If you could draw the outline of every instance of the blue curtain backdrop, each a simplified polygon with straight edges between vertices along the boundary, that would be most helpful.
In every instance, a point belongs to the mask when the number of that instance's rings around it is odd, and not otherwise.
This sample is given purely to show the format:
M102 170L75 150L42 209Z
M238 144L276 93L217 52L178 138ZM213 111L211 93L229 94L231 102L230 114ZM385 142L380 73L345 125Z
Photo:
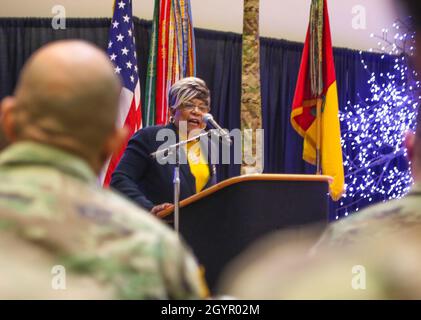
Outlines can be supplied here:
M265 154L264 173L314 173L316 169L302 161L302 139L290 126L290 110L300 63L303 44L281 40L261 38L261 84L263 123L265 134ZM12 93L20 70L31 53L44 44L53 40L75 38L87 40L96 44L106 50L110 20L106 18L66 19L66 30L54 30L51 26L51 18L1 18L0 23L0 98ZM211 103L213 116L223 127L231 129L240 127L241 63L241 34L211 31L196 28L197 75L206 81L211 91ZM363 98L370 93L366 83L369 75L360 62L360 53L354 50L335 48L334 52L340 111L348 101L359 102L358 92ZM145 84L151 22L135 19L136 39L142 94L143 99ZM384 72L391 69L393 63L387 59L381 59L379 54L363 53L370 72ZM219 173L219 180L240 174L239 165L231 165L222 168ZM337 203L331 203L330 218L334 217Z

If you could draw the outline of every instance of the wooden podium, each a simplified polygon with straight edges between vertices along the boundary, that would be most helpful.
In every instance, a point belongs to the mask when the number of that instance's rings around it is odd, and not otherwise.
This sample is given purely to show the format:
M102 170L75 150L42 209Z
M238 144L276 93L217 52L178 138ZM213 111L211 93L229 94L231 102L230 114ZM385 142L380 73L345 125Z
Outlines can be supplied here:
M316 175L257 174L240 176L226 180L180 202L179 231L205 269L206 280L212 293L215 291L218 279L225 266L255 240L274 231L287 228L299 228L312 223L328 223L328 186L332 178L328 176ZM173 220L172 207L160 213L160 217L168 221Z

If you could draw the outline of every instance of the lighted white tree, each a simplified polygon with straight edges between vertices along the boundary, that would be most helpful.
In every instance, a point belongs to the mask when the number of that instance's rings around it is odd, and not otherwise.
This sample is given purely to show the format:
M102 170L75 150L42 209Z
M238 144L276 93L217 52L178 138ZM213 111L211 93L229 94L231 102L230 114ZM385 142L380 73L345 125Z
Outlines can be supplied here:
M370 71L364 59L364 54L360 52L361 62L369 75L368 85L371 93L369 97L363 98L356 104L349 102L340 114L342 133L341 141L343 150L346 191L336 211L336 219L347 215L375 202L401 197L408 191L412 181L410 168L406 159L406 148L402 144L405 131L415 129L415 120L419 103L420 82L416 80L417 73L409 67L409 60L414 52L414 32L410 31L410 19L406 21L396 21L392 27L394 35L387 29L383 29L381 35L370 35L378 40L377 48L369 51L380 52L382 60L386 57L394 62L390 72L376 74Z

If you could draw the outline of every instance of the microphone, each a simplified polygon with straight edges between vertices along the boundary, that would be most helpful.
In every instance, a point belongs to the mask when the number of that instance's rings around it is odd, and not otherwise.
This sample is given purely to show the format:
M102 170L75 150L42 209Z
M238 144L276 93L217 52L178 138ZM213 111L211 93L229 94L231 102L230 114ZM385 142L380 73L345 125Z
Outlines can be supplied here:
M208 124L209 123L216 129L218 130L221 137L229 144L233 143L232 142L228 132L224 129L215 121L213 117L210 113L207 113L203 115L203 121Z

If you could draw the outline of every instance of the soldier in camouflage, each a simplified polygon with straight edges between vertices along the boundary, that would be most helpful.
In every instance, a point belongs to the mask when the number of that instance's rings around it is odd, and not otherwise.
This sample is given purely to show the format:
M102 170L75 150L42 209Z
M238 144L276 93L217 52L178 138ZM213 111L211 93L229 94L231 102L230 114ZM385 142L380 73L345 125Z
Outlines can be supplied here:
M276 234L264 239L239 257L226 271L220 286L219 293L242 299L368 299L421 299L421 280L419 276L421 269L421 228L419 224L408 229L402 229L386 236L368 241L355 243L351 246L339 247L320 248L316 254L309 254L309 249L314 243L314 236L319 232L311 229L303 231L301 237L297 240L296 232Z
M372 206L337 222L330 224L326 231L325 231L316 247L325 246L347 246L357 244L357 242L379 239L387 235L392 235L404 228L408 229L417 226L421 226L421 184L419 180L412 186L410 191L404 198L391 201Z
M115 127L120 89L120 83L107 56L100 50L83 41L60 41L41 48L27 62L20 76L14 96L5 98L2 102L2 125L6 135L12 143L0 155L0 233L5 242L10 244L1 248L1 257L9 257L9 270L5 264L0 265L0 279L4 274L2 268L11 271L13 265L19 265L21 270L34 270L29 275L40 275L36 271L46 267L45 274L51 274L51 268L55 265L63 266L67 273L67 297L78 298L86 297L136 299L194 299L206 297L206 287L195 260L174 232L155 218L113 191L98 188L96 177L109 155L120 147L126 137L126 130ZM20 273L7 280L16 287L23 288L30 281ZM20 291L20 298L35 297L34 291ZM64 297L47 291L41 291L40 297ZM0 298L7 298L9 291L0 285ZM32 249L42 253L31 258L24 254ZM80 291L82 280L89 281L85 292Z

